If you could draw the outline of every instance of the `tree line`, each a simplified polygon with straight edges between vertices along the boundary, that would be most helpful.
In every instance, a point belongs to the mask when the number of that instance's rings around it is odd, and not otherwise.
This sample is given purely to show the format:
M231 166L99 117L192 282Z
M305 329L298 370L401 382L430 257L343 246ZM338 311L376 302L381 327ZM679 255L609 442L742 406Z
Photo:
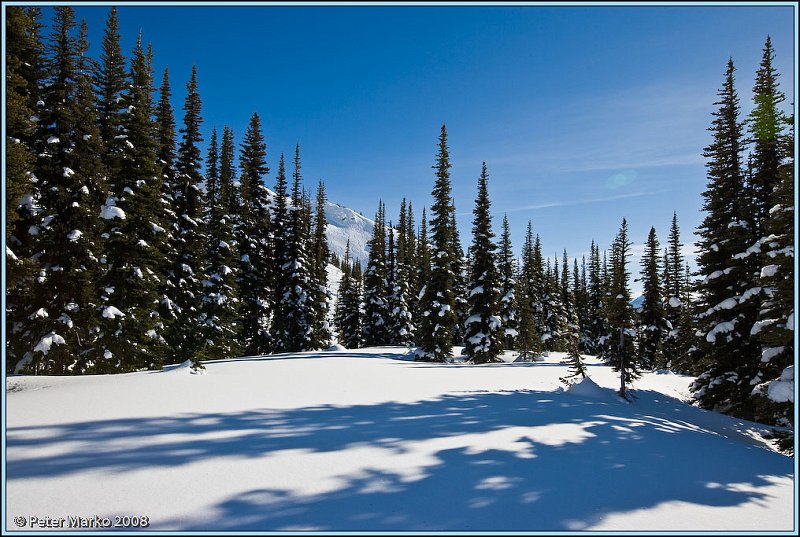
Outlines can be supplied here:
M155 88L152 46L144 47L141 34L128 60L122 54L116 8L109 10L99 59L90 58L86 22L78 24L71 6L57 6L49 35L44 39L39 8L10 6L7 11L6 351L8 372L55 374L91 374L154 369L179 356L201 369L203 359L320 349L337 340L346 347L409 345L419 361L448 362L459 345L470 363L496 363L505 349L531 360L545 352L565 351L572 376L585 374L582 355L599 355L621 373L621 393L646 369L665 369L698 376L691 389L699 405L749 419L789 426L794 402L770 399L770 387L793 361L793 122L783 114L771 42L768 37L754 87L753 112L742 119L734 83L734 61L729 61L710 130L714 140L705 150L708 181L699 241L698 273L692 274L683 256L678 217L674 213L664 249L651 227L639 269L644 289L641 306L635 311L629 287L631 246L626 218L607 251L592 241L588 258L544 257L540 238L529 221L520 258L514 255L506 217L498 238L493 229L487 164L478 173L471 244L464 253L455 220L446 125L442 125L434 166L433 204L423 209L417 226L411 202L403 199L395 226L380 202L365 268L350 258L333 259L325 239L325 187L320 181L314 195L303 186L299 145L295 151L291 179L281 154L272 195L263 182L270 171L260 117L255 112L237 150L232 128L213 129L205 156L201 152L202 107L195 66L188 81L181 128L176 123L167 68ZM337 297L329 294L326 267L332 260L344 270Z

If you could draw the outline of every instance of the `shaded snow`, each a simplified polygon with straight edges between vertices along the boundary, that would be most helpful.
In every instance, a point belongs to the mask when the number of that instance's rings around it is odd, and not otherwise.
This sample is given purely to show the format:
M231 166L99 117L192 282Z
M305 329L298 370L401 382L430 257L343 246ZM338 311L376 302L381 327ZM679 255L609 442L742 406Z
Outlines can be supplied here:
M755 437L769 428L692 407L676 399L687 397L690 376L643 374L631 404L612 399L619 377L595 358L585 358L592 383L574 390L609 394L608 400L560 390L559 378L567 373L563 353L553 353L540 364L444 365L413 362L404 347L380 348L280 355L205 362L208 375L192 375L189 362L160 371L85 377L12 377L7 395L7 513L41 513L53 516L138 513L150 516L150 530L295 531L590 531L790 531L793 523L793 459L774 452Z

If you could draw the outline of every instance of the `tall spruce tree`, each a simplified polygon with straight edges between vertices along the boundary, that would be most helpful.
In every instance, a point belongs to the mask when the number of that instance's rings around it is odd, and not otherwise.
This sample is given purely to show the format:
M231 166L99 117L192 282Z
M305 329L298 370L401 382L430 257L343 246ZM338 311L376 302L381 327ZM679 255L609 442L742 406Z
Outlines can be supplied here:
M637 358L635 354L634 341L636 334L633 328L633 313L628 283L630 275L627 269L627 262L630 255L631 243L628 237L627 219L623 218L619 232L612 245L610 257L609 284L605 308L608 325L608 331L606 335L607 344L603 356L616 372L620 372L620 396L625 397L629 384L641 375Z
M152 74L149 68L140 35L134 50L130 70L130 82L121 102L128 111L124 116L123 127L124 147L120 155L118 174L111 176L110 193L100 211L100 217L106 219L106 271L103 278L102 314L104 323L101 335L104 364L114 370L130 371L139 369L160 367L168 357L164 343L165 325L159 314L160 290L164 284L161 278L164 227L159 219L162 184L161 170L157 161L157 148L152 117Z
M355 274L355 267L350 255L350 243L348 238L343 261L343 275L340 283L334 317L334 324L338 333L339 343L350 349L360 348L361 344L361 294L360 275Z
M690 305L682 300L687 283L683 274L684 259L681 251L682 247L678 222L677 213L674 212L667 246L665 250L663 271L664 299L664 312L667 331L664 338L663 351L665 366L678 372L688 373L691 367L687 360L687 350L684 343L691 329L684 321L687 317L684 311L689 309Z
M699 274L705 278L698 284L699 302L697 360L704 371L692 385L694 397L702 407L721 411L745 418L754 417L750 393L759 368L760 348L750 334L758 312L758 300L752 300L757 283L755 276L755 261L753 256L745 256L754 230L750 204L742 195L744 180L741 162L743 147L742 125L739 119L739 100L734 87L734 63L729 59L723 86L718 93L719 98L711 129L713 140L703 153L707 159L708 189L703 193L706 216L699 229Z
M325 348L330 345L332 336L329 318L329 310L333 297L328 288L327 267L331 257L326 237L326 231L327 221L325 211L327 201L324 182L320 180L317 186L315 212L313 222L313 235L311 245L312 304L314 311L313 323L314 329L312 348Z
M664 309L663 292L660 277L660 246L656 234L655 228L651 227L641 262L643 293L643 300L639 314L639 325L638 360L642 367L650 369L667 367L663 351L663 343L667 328Z
M242 327L240 334L240 345L243 352L249 355L265 354L272 350L271 315L274 306L275 272L275 256L272 237L272 222L270 216L270 194L264 184L264 177L270 172L266 161L267 149L264 139L259 115L255 112L251 117L243 142L240 147L239 163L241 172L240 179L241 206L238 218L237 239L239 250L238 278L237 282L240 292L240 305L239 314Z
M422 361L445 362L452 356L452 344L453 332L458 319L455 312L455 298L453 289L456 276L453 271L454 263L454 235L453 216L455 209L452 203L450 173L451 166L448 147L446 126L442 125L436 162L433 167L436 171L436 180L433 190L434 203L431 208L432 215L431 224L431 263L430 276L426 283L421 301L421 315L417 359Z
M504 214L498 258L499 293L500 299L500 314L503 330L503 349L511 350L516 348L516 340L518 333L518 328L516 290L516 266L511 243L508 217Z
M478 185L478 193L475 204L473 226L473 240L470 249L470 279L467 296L469 308L465 324L464 345L463 353L471 363L481 364L501 361L499 357L503 350L503 339L500 299L499 295L496 252L497 248L493 240L494 236L491 225L490 202L488 192L488 177L486 165L484 161Z
M202 327L205 344L201 352L202 358L213 359L234 357L240 354L239 335L241 328L238 313L238 303L237 266L238 254L233 225L234 215L230 213L235 177L233 158L234 147L233 132L230 127L224 126L218 173L210 161L207 170L207 186L212 173L217 173L217 200L207 197L210 207L209 215L211 219L208 223L204 259L202 287L199 309L199 321ZM215 158L213 152L209 151L209 158Z
M408 239L406 201L405 197L401 203L397 235L398 240L394 241L394 233L390 224L389 241L389 249L391 261L388 267L389 296L388 300L390 321L389 331L391 344L405 345L410 344L413 340L414 327L410 307L409 285L410 275L413 271L408 253L409 244Z
M383 202L379 202L372 239L369 243L369 256L364 275L364 305L365 313L362 330L364 345L369 346L386 345L389 341L389 332L390 314L388 300L390 292L388 288L386 248L386 234L384 208Z
M39 117L33 112L41 109L44 102L40 100L40 89L43 83L43 47L40 37L40 9L33 7L8 6L6 13L6 138L5 168L6 172L6 236L6 371L10 373L25 366L31 357L28 353L30 307L32 303L33 273L36 263L31 257L37 236L29 234L40 217L39 195L34 172L36 157L35 149Z
M218 139L216 127L213 126L205 163L205 183L206 199L208 203L207 211L213 223L220 215L219 213L222 208L220 202L220 188L219 165L220 160Z
M105 161L110 177L115 177L119 170L123 153L126 147L125 128L125 115L127 108L123 103L123 95L127 86L127 79L125 69L125 59L121 51L118 16L116 7L112 7L108 16L101 46L102 50L99 65L94 78L96 89L98 116L101 137L105 147Z
M199 309L203 290L201 281L205 280L202 257L207 244L203 219L204 196L201 186L203 179L201 172L202 159L199 145L203 140L200 130L202 104L198 91L196 66L192 66L192 75L186 86L187 92L183 107L184 113L183 126L180 130L182 137L178 150L175 190L173 195L175 218L171 231L176 243L176 257L174 265L168 273L178 315L167 334L167 342L172 349L180 349L182 359L191 359L195 370L203 367L200 358L206 343L203 333L204 329L200 319L201 313Z
M540 355L542 351L541 328L543 269L540 244L537 236L536 244L533 239L532 224L529 220L526 232L526 238L523 246L521 268L518 283L518 298L519 338L517 343L521 358L525 359Z

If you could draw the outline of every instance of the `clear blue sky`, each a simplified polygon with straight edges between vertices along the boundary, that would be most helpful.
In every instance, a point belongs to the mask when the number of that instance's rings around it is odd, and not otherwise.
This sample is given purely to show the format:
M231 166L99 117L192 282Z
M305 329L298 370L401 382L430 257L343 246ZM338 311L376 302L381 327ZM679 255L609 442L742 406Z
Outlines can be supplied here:
M469 244L473 203L481 162L487 161L496 232L507 211L517 252L529 218L550 256L566 247L570 256L587 253L592 238L606 249L625 215L638 249L653 225L663 245L673 210L677 210L685 243L694 242L706 182L702 149L710 140L707 129L729 55L737 66L737 89L746 112L766 35L771 34L787 107L794 102L793 12L790 6L551 6L171 6L119 6L124 52L129 55L139 31L153 45L157 82L169 64L178 122L192 64L197 64L206 140L213 126L232 125L238 145L251 114L258 110L265 128L271 172L266 183L272 188L280 152L291 154L295 143L300 143L306 183L312 189L323 178L330 199L373 217L379 199L385 200L389 217L395 219L402 196L412 199L418 220L423 205L430 205L437 137L443 121L448 126L455 200L463 243ZM88 20L92 41L91 54L97 56L108 7L77 6L77 16ZM638 274L638 257L630 269Z

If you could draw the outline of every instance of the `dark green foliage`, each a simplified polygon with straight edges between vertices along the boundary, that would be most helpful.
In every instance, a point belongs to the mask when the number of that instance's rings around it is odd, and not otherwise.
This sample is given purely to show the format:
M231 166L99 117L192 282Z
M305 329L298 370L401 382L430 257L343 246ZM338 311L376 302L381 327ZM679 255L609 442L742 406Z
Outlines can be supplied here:
M390 314L388 300L390 292L387 275L386 240L386 229L383 203L379 201L379 207L376 215L373 236L369 244L369 258L364 275L364 315L362 327L363 346L375 346L389 344Z
M423 361L446 362L452 354L453 331L457 322L454 286L456 276L452 269L458 262L454 254L454 216L455 209L452 201L450 175L450 162L446 126L442 125L436 162L433 167L436 171L436 180L433 190L433 198L431 228L430 278L424 280L425 284L421 299L417 359Z
M395 234L390 227L388 248L389 256L387 275L389 296L388 300L389 308L389 340L392 344L405 345L413 341L414 326L410 309L409 282L410 276L414 271L412 263L413 256L409 256L408 249L409 249L408 216L406 209L406 201L404 198L401 203L396 243L394 239ZM413 237L413 232L409 235Z
M643 299L641 309L638 315L639 328L638 353L638 361L643 368L650 369L667 367L662 347L667 328L664 309L663 292L660 277L659 251L660 246L656 234L655 228L651 227L641 262L642 273Z
M200 357L206 344L200 319L200 299L203 293L202 282L205 278L203 272L203 255L207 244L203 219L205 197L201 189L203 178L200 171L202 160L199 144L203 141L200 131L201 117L201 100L198 92L196 67L193 65L191 78L187 84L187 95L184 102L184 112L183 126L180 130L182 137L178 150L175 189L172 197L175 216L170 231L175 240L176 252L175 261L168 274L174 304L178 314L165 337L171 349L180 349L182 359L192 359L194 368L202 368Z
M522 252L522 263L518 285L518 298L519 338L517 343L520 354L523 358L540 355L542 351L541 330L542 302L544 278L541 248L538 235L534 244L532 226L529 220Z
M328 288L327 267L330 260L330 254L325 233L327 224L325 213L325 207L327 202L324 183L320 180L317 188L315 213L313 221L313 235L311 239L311 269L312 283L311 290L314 313L313 325L314 329L312 348L325 348L329 346L332 338L331 330L328 319L329 313L329 308L333 298Z
M723 87L720 91L711 131L714 137L711 145L706 148L708 187L703 194L706 216L699 229L700 240L699 272L704 278L698 285L699 298L697 321L697 363L704 371L692 386L695 398L703 408L715 409L745 418L752 418L751 381L756 377L760 350L750 333L758 312L758 300L754 290L758 285L754 256L746 255L754 230L750 204L742 195L744 181L741 165L743 146L742 126L739 120L739 102L734 86L734 64L729 59Z
M606 344L602 356L613 368L615 372L620 372L621 380L620 395L624 397L628 385L640 376L640 370L635 353L634 344L635 332L633 328L633 314L628 283L630 274L627 270L627 262L630 255L631 242L628 237L627 219L623 218L620 230L611 247L608 292L606 296L605 307L608 329L605 339Z
M119 170L122 154L125 148L125 112L127 107L123 103L123 93L128 83L125 70L125 60L121 50L118 20L116 7L112 7L109 13L102 42L102 48L99 67L96 71L94 83L96 87L97 108L100 133L106 151L105 160L110 176L115 176Z
M342 266L343 274L338 291L338 296L334 316L334 324L337 331L339 343L349 349L359 348L361 344L361 279L360 270L356 273L355 266L350 257L350 247L348 239Z
M139 37L131 63L130 82L121 104L130 111L124 115L123 132L124 145L119 160L117 173L111 177L110 192L101 213L106 220L106 271L102 280L102 305L103 327L101 337L105 365L108 371L128 371L160 367L165 359L178 358L165 355L166 350L163 345L164 324L158 312L160 290L164 284L161 279L164 226L159 220L162 181L161 170L157 163L157 144L153 137L154 127L151 117L152 89L152 76Z
M470 249L470 281L467 297L469 308L465 323L464 346L464 354L470 362L479 364L502 361L498 358L503 350L503 339L500 299L498 285L496 246L493 241L494 235L491 226L490 201L488 194L488 176L485 161L479 180L478 193L474 209L473 232L473 240Z
M498 257L499 294L500 316L502 322L503 342L503 349L511 350L516 348L516 340L518 333L517 304L516 293L516 266L511 244L508 218L504 214Z
M664 311L667 331L664 338L663 351L665 366L677 372L690 373L692 368L688 356L688 347L686 343L690 340L692 331L688 314L691 309L691 304L684 300L688 283L687 279L684 275L684 260L681 251L682 246L677 216L674 212L667 246L665 250L663 267Z

